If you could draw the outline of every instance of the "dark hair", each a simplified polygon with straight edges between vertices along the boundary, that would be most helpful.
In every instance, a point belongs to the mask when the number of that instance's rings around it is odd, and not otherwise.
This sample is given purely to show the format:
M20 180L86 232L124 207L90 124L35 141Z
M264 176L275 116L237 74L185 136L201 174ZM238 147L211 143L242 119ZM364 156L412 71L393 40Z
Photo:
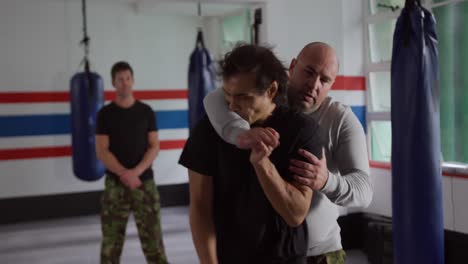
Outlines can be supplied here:
M282 104L286 104L286 96L288 77L286 69L280 60L275 55L269 47L246 44L238 44L232 51L227 53L224 58L220 63L220 75L225 80L235 75L245 73L254 73L256 76L256 86L258 94L266 91L274 80L278 83L278 91L274 101L275 103Z
M133 70L131 66L127 62L123 61L119 61L114 64L111 69L111 77L113 81L117 73L123 71L128 70L130 71L132 76L133 76Z

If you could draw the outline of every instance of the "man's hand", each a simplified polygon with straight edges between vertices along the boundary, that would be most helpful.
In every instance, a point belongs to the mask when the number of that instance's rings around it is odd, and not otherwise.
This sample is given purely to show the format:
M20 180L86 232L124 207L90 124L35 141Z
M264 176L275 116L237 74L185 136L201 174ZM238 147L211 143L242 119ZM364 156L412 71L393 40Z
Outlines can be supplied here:
M241 149L250 149L256 146L259 142L263 142L265 145L275 148L279 145L279 134L272 128L267 127L267 128L256 127L249 130L243 133L238 137L236 146Z
M271 154L274 148L271 146L266 145L263 141L259 141L252 149L250 155L250 162L255 165L256 164L257 164L268 158Z
M141 186L141 181L139 178L139 177L141 174L142 173L138 170L134 168L135 169L130 169L122 171L119 175L121 182L132 190L133 190Z
M294 173L294 177L297 182L304 185L309 186L313 190L321 190L325 185L328 179L329 174L327 164L324 147L322 150L322 159L320 160L313 154L303 149L299 149L298 153L305 158L308 162L301 161L294 159L290 159L290 171Z

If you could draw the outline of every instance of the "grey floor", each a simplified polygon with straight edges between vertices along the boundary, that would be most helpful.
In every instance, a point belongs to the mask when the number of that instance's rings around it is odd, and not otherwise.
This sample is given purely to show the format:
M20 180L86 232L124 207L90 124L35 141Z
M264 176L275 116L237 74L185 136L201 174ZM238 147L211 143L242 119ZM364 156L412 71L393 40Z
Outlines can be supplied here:
M101 236L99 216L92 216L26 223L0 226L0 264L15 264L32 263L39 264L94 264L99 262L99 255ZM192 242L188 220L188 207L183 207L162 208L162 226L165 246L168 257L171 264L185 264L198 263L194 247ZM120 263L145 263L141 249L134 220L131 218L128 223L126 241ZM368 264L367 259L361 251L347 251L347 264Z

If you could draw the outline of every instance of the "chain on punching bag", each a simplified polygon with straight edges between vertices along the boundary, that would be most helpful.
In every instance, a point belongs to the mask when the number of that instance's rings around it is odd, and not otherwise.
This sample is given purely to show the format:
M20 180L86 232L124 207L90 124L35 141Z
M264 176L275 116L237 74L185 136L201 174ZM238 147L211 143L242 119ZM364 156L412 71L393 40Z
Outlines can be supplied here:
M104 174L105 169L102 163L97 159L95 145L95 134L97 113L104 103L104 90L103 79L96 73L90 71L88 58L89 48L89 38L87 34L86 19L86 1L82 0L82 4L84 37L81 42L85 48L84 67L84 72L75 73L70 82L71 125L72 141L72 148L73 170L75 176L82 180L89 181L94 181L100 179Z

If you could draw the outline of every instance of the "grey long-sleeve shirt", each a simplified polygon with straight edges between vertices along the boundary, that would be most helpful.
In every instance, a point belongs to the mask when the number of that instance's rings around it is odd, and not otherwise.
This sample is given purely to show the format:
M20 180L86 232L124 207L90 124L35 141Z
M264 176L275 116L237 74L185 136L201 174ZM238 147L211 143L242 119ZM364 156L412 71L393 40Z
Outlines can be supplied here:
M369 174L369 166L365 134L361 125L349 106L344 105L338 102L333 102L329 96L317 110L309 114L319 123L324 138L327 142L325 148L329 177L327 182L321 191L315 193L309 213L306 218L309 230L309 250L308 255L314 256L341 249L340 229L336 220L339 215L336 205L351 207L367 207L372 200L373 190ZM235 113L230 111L225 101L222 89L216 89L206 96L204 100L205 109L210 120L217 133L225 140L234 145L238 136L243 132L250 129L248 122L243 119Z

